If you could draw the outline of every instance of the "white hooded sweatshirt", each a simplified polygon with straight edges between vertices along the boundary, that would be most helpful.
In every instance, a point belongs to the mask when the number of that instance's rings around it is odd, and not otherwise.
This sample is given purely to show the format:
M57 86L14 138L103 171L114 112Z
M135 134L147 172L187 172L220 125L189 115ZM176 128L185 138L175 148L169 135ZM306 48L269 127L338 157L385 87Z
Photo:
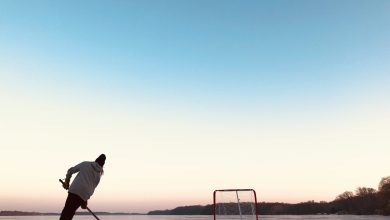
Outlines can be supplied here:
M68 170L65 178L70 180L72 174L79 172L73 181L68 190L68 192L78 195L82 200L87 201L92 195L96 187L100 181L101 175L103 171L102 167L96 162L90 162L86 161L72 167Z

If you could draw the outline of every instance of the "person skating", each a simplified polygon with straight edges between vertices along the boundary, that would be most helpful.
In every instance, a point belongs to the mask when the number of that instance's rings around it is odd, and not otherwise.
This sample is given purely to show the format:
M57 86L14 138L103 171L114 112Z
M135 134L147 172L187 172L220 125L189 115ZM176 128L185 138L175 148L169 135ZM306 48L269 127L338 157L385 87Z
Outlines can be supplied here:
M70 168L67 172L65 180L63 183L63 187L68 190L68 196L66 200L65 205L60 216L60 220L71 220L79 207L86 209L88 201L93 194L95 189L99 183L101 177L103 173L103 167L105 163L106 157L103 153L94 161L85 161L75 166ZM71 185L69 185L71 178L74 173L78 173Z

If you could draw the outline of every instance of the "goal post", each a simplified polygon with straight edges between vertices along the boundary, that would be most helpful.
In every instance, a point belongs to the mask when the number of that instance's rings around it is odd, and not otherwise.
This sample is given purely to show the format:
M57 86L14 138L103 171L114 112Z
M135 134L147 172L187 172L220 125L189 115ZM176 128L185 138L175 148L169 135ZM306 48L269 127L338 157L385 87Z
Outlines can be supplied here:
M258 220L258 215L257 198L255 190L251 189L222 189L218 190L215 190L213 194L213 206L214 220Z

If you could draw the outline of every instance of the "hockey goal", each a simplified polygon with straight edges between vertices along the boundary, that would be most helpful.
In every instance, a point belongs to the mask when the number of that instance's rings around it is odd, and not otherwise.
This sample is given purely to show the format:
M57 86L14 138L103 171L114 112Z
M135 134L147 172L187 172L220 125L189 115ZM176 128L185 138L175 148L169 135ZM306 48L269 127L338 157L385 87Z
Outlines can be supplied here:
M257 198L255 190L251 189L223 189L221 190L215 190L213 194L213 198L214 204L213 208L214 210L214 220L258 220L257 202Z

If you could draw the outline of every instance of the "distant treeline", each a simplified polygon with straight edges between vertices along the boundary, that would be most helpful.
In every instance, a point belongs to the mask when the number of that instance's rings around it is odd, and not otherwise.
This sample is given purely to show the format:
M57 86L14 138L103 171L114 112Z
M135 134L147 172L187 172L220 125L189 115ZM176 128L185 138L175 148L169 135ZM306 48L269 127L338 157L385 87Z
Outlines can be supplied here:
M362 187L358 187L355 191L355 195L352 191L347 191L337 196L334 201L328 202L323 201L319 202L309 201L296 204L280 203L268 203L264 202L258 203L258 213L261 215L298 215L321 214L344 214L367 215L371 215L375 214L380 215L390 215L390 176L381 179L378 190L372 188ZM170 210L162 210L152 211L147 214L151 215L213 215L213 205L207 205L203 206L199 205L187 206L180 207Z
M60 215L60 213L48 213L34 212L16 211L0 211L0 216L47 216L56 215ZM94 214L99 215L143 215L139 213L120 213L102 212L94 212ZM76 212L76 215L92 215L88 212Z
M0 216L36 216L40 215L39 216L43 215L47 216L45 215L59 215L56 213L46 213L32 212L16 211L0 211Z

